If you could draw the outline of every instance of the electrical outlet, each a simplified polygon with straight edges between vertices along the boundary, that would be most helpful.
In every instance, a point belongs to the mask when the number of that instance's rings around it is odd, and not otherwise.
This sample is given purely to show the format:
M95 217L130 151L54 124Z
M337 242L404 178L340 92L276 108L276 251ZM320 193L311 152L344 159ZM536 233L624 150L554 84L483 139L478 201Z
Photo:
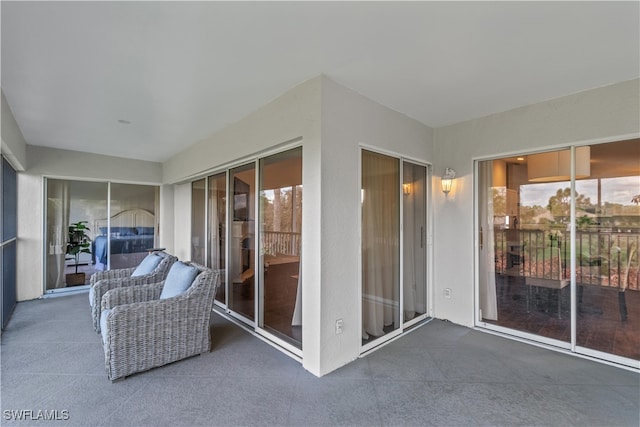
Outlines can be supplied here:
M337 319L335 323L335 331L336 335L343 333L343 319Z
M449 288L445 288L444 291L444 297L450 299L452 296L452 290Z

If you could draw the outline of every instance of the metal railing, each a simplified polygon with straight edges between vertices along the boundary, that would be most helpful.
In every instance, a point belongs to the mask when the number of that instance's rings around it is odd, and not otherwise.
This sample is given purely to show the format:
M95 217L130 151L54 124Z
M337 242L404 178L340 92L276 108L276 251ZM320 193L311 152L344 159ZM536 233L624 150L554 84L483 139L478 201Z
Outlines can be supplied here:
M276 255L281 254L285 255L300 256L301 233L289 232L283 232L265 231L261 233L261 248L263 254Z
M581 285L593 285L619 288L626 278L627 289L640 290L640 275L638 250L640 246L640 231L576 231L576 282ZM559 280L570 278L570 249L568 233L551 230L527 230L497 229L494 233L495 238L494 245L496 268L496 273L502 274Z

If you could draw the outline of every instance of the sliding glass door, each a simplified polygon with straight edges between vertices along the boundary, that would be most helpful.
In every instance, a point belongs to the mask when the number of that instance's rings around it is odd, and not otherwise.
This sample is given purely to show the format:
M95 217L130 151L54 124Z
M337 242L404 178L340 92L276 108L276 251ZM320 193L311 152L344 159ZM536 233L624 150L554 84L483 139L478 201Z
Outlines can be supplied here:
M103 270L108 268L109 254L108 210L107 206L108 196L108 182L98 182L76 181L53 179L46 179L46 226L45 249L46 264L45 287L46 291L59 290L70 287L88 284L90 277L96 269ZM69 253L69 226L80 223L86 227L86 234L92 243L91 248L86 252Z
M261 275L260 286L260 314L258 327L301 349L302 335L301 295L302 291L301 260L300 256L302 221L302 148L296 148L260 160L260 271Z
M230 202L229 216L230 224L228 292L228 308L248 320L253 322L255 318L255 265L256 261L255 256L255 223L256 167L254 162L229 170L229 186Z
M403 318L406 325L426 314L427 310L427 210L427 167L403 161L403 168L403 268Z
M611 143L590 146L593 160L590 177L576 182L575 248L576 260L576 345L583 348L584 352L595 351L640 361L640 275L638 251L640 244L640 140Z
M594 354L614 360L640 360L640 289L638 285L638 247L640 237L640 139L482 161L478 162L478 205L479 261L478 265L479 319L482 325L493 329L517 331L519 335L583 353ZM571 174L572 154L575 173Z
M302 277L301 264L302 208L303 193L302 180L302 146L257 159L192 182L192 258L213 269L221 271L221 284L215 298L217 307L293 353L302 354Z
M363 342L375 339L400 328L400 163L399 159L363 149L362 154L362 285Z
M367 150L362 150L361 167L361 203L362 221L361 242L362 272L362 345L365 350L381 341L401 333L403 328L423 319L427 312L427 171L426 167L408 162L395 157Z
M156 242L156 207L158 199L158 186L85 181L66 180L47 178L46 183L45 283L45 291L59 291L75 286L86 285L95 271L135 267L147 254L149 249L154 247ZM76 229L75 233L71 232L72 228Z
M224 272L226 268L226 232L227 228L226 221L227 216L226 213L226 192L227 188L226 179L226 174L225 172L208 177L208 196L207 221L208 225L207 254L207 265L213 269L217 269L223 272L220 276L220 285L215 297L216 301L226 304L226 276Z
M191 237L191 255L190 260L199 264L205 265L206 255L205 251L206 237L206 180L205 178L192 182L192 207L191 214L192 218Z

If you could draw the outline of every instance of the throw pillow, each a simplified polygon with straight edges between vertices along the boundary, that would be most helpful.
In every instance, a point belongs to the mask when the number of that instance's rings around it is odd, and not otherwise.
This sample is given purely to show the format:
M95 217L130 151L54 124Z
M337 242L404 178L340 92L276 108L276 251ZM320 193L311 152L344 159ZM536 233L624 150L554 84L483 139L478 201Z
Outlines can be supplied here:
M156 254L151 254L146 257L143 260L140 264L134 271L131 276L139 276L146 275L151 273L155 270L162 260L162 257Z
M164 299L174 297L180 295L188 289L196 277L199 271L195 266L188 265L179 261L173 264L168 274L159 299Z

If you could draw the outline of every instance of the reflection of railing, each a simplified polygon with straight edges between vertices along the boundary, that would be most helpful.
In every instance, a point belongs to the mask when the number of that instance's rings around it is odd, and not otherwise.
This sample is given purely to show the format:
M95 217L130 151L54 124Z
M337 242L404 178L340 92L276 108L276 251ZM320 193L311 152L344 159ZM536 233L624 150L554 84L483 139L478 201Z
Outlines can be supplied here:
M261 233L261 247L264 254L269 254L273 255L280 254L299 256L300 254L300 240L301 233L289 232L280 232L266 231Z
M558 280L570 278L570 247L566 237L553 230L509 230L497 229L495 233L496 273ZM578 284L597 285L607 287L619 287L622 279L627 276L627 288L633 290L640 290L640 273L637 249L640 245L640 232L576 231L576 249L577 257L576 280Z

